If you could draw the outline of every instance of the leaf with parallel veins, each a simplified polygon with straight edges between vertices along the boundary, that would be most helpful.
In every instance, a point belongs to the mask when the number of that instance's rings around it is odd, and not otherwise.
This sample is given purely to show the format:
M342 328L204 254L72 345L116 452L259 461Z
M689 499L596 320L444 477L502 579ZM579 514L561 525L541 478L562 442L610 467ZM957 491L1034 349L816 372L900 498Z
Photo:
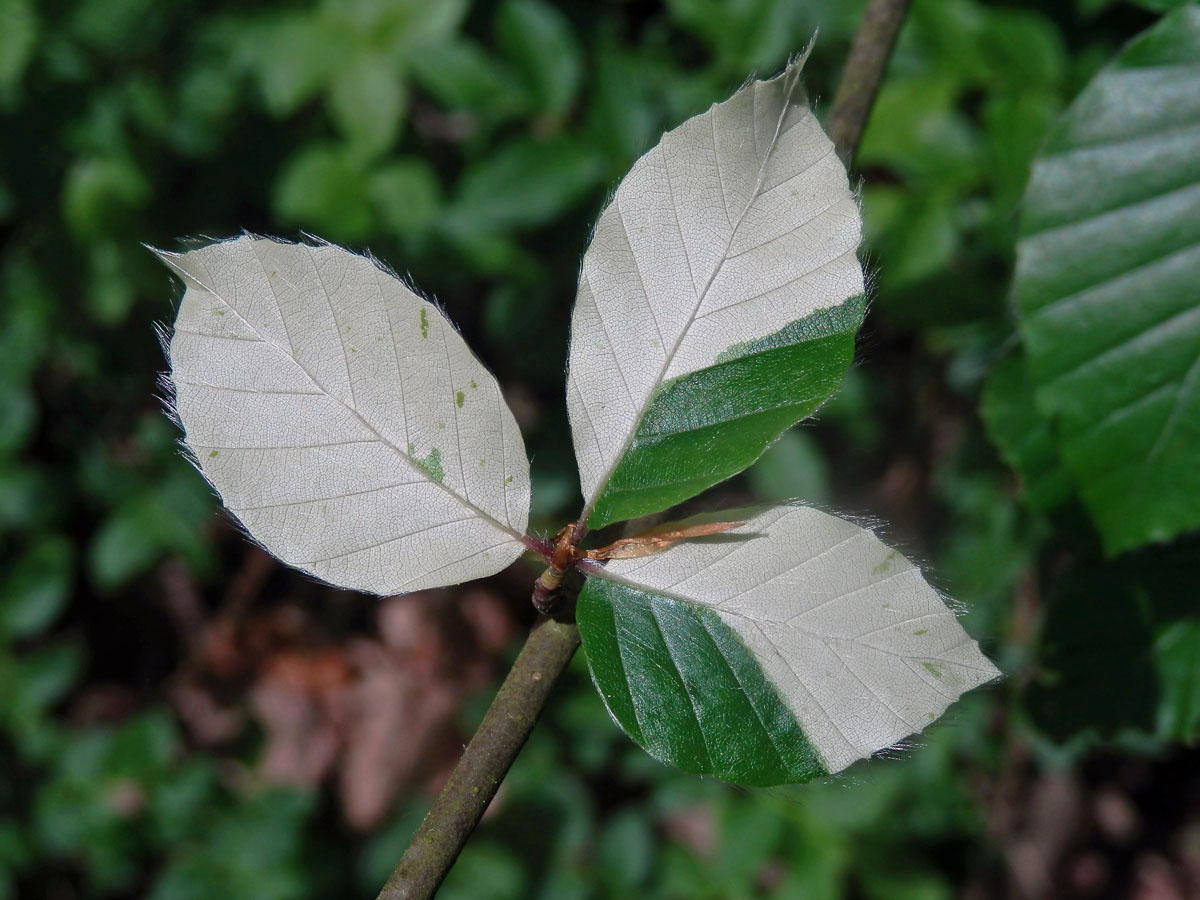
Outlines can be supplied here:
M588 578L576 610L581 636L595 683L617 723L653 756L688 771L753 785L799 782L840 770L925 728L963 693L1000 675L916 566L861 527L809 507L785 506L765 510L724 535L682 543L666 553L638 560L614 560Z
M1133 41L1093 79L1052 129L1035 163L1024 201L1014 286L1019 323L1036 403L1056 437L1058 454L1112 554L1200 527L1200 292L1200 8L1193 3L1173 11Z
M861 218L843 166L810 109L800 84L801 59L773 80L755 82L670 132L632 167L599 220L584 259L572 327L568 382L568 406L585 500L584 520L593 528L667 508L746 468L787 428L814 411L837 389L853 356L854 336L865 310L863 271L855 253L861 238Z
M521 435L496 383L440 311L370 259L329 244L297 244L244 236L180 254L155 251L186 284L169 347L174 404L196 463L249 533L281 560L335 585L385 595L465 581L502 570L522 553L530 499L529 468Z

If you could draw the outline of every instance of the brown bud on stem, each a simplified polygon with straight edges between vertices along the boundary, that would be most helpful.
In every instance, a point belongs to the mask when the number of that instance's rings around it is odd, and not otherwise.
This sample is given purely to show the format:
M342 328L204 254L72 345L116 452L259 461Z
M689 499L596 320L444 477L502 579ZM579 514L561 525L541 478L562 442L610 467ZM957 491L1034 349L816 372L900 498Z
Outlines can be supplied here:
M549 566L536 581L532 595L532 603L540 613L547 615L553 613L561 598L560 590L563 578L568 568L583 555L574 542L577 523L572 522L559 531L555 537Z
M744 522L697 523L680 527L664 526L630 537L620 539L604 547L583 551L576 545L577 523L571 523L558 532L554 540L550 564L536 580L532 595L532 603L539 612L546 615L553 613L561 597L560 588L567 569L581 559L600 561L611 559L638 558L662 552L682 540L722 533L744 524Z

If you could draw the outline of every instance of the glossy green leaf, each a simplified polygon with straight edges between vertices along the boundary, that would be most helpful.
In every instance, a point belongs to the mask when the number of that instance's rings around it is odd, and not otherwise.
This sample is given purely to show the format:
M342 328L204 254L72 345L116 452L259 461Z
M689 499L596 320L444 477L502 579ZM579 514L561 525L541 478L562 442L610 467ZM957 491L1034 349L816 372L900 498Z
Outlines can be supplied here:
M1200 526L1200 303L1200 25L1200 6L1178 9L1125 48L1113 64L1099 73L1054 127L1036 163L1025 197L1015 285L1020 325L1038 406L1057 434L1060 455L1112 554Z
M787 428L816 409L836 390L853 356L853 340L865 308L862 270L856 255L861 232L859 212L842 165L810 109L799 83L801 61L773 80L755 82L672 131L634 165L599 220L583 264L573 318L568 381L568 405L588 524L593 528L667 508L746 468Z
M1014 353L1005 358L990 374L981 399L980 413L1003 459L1020 476L1023 496L1032 508L1046 512L1053 510L1071 496L1072 485L1059 459L1054 437L1049 426L1035 408L1033 387L1029 382L1024 354Z
M940 716L960 694L999 675L915 566L863 528L807 506L782 506L762 512L726 534L686 542L654 557L611 561L586 581L576 610L583 644L596 686L617 723L654 757L688 771L753 785L799 782L840 770L919 731ZM721 517L745 518L746 512L731 511Z
M854 337L865 311L865 300L860 295L830 312L819 311L759 341L731 348L731 359L663 383L649 404L629 444L593 508L588 524L598 527L670 507L749 467L784 430L814 412L838 388L854 354Z

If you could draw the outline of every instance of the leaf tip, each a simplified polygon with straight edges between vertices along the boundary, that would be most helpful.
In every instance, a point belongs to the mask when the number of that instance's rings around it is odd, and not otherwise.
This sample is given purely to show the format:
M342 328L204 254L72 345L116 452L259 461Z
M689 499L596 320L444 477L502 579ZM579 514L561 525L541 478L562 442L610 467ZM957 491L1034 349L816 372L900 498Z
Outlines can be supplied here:
M804 49L797 54L793 54L789 59L784 73L789 73L794 70L797 74L802 70L816 44L819 34L819 28L815 28L811 37Z
M139 245L152 254L162 262L169 267L171 266L171 259L180 255L179 253L169 251L155 247L148 243L143 242Z

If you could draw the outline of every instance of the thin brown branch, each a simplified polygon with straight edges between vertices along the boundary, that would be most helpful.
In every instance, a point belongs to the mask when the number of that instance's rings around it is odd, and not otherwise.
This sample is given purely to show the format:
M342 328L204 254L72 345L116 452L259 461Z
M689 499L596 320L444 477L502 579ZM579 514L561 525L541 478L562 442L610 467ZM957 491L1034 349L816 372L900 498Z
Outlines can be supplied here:
M909 7L911 0L869 0L855 35L834 99L829 119L829 130L839 156L849 169L853 162L873 104L883 79L887 64Z
M483 814L538 719L556 683L579 645L579 631L574 624L543 617L538 621L460 761L376 900L427 900L437 891ZM870 0L854 40L830 116L830 130L839 156L849 165L856 150L910 0ZM548 542L540 541L529 549L544 556L550 548ZM571 539L577 546L587 529L579 522Z
M456 767L380 894L377 900L414 900L433 896L469 838L538 719L556 683L580 643L576 625L542 617L532 630L518 657Z

